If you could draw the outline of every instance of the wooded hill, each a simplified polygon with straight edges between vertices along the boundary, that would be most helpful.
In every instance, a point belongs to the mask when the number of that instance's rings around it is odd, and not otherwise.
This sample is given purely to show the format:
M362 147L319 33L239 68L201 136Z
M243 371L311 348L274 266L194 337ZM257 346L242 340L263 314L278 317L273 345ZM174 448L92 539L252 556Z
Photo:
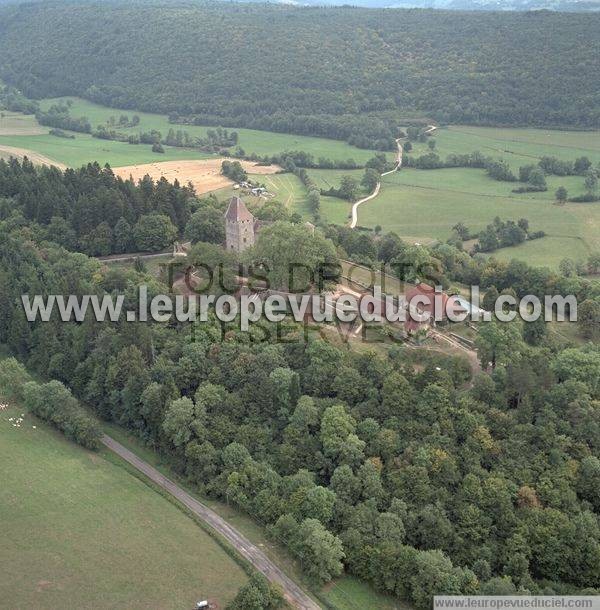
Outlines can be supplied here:
M522 13L465 13L444 11L298 7L250 4L109 4L54 3L0 7L0 77L21 89L30 97L77 95L115 107L177 114L200 123L319 135L349 140L361 146L391 148L400 122L414 115L452 123L593 127L600 122L600 71L598 67L600 14Z

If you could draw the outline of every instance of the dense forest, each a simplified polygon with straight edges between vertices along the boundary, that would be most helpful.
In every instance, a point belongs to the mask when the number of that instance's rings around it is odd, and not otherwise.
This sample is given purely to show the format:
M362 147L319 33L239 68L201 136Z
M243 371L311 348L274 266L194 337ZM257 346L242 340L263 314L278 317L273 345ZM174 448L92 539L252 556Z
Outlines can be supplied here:
M419 116L453 123L594 127L600 123L600 71L598 67L600 15L535 12L522 14L338 8L319 8L227 3L110 5L68 3L14 5L0 9L0 77L33 98L63 95L79 95L110 106L171 114L173 121L256 128L345 139L359 146L393 149L399 123Z
M176 236L184 230L191 213L189 204L194 192L187 187L182 187L175 181L174 185L163 179L155 183L148 175L137 183L116 177L110 168L92 164L77 170L68 169L64 173L53 167L35 167L26 158L22 163L11 157L10 161L0 160L0 220L8 220L11 225L35 227L37 234L68 249L83 252L89 255L103 255L135 251L157 251L171 246Z
M128 307L137 307L137 285L146 284L154 295L168 290L140 264L132 268L113 267L62 248L26 210L29 197L16 195L2 200L0 226L0 339L30 370L53 384L24 386L24 400L34 410L84 444L93 445L98 430L82 416L70 393L101 417L119 423L168 456L175 468L206 493L235 504L268 527L270 534L289 548L313 579L326 582L345 570L423 609L430 607L432 594L594 592L600 590L600 350L592 345L570 348L549 335L544 324L491 324L480 329L477 345L483 366L492 361L494 370L476 375L463 359L395 346L386 353L348 351L316 337L305 342L296 326L286 326L284 343L253 341L232 324L222 327L215 319L197 326L192 337L190 323L99 323L90 318L80 323L27 323L20 302L20 294L124 294ZM255 254L263 261L277 248L284 252L341 254L393 263L428 264L439 272L442 284L454 279L481 283L488 291L509 289L519 293L555 290L598 301L598 285L589 280L533 269L522 263L477 259L449 243L427 248L410 247L393 234L376 237L342 227L328 227L326 236L282 219L259 236ZM101 209L106 189L135 188L131 183L116 184L109 170L92 167L64 174L75 192L85 189L87 199ZM49 183L48 173L15 164L3 166L3 182L28 182L27 194L37 193ZM237 262L216 244L198 242L189 256L222 261L234 274ZM1 369L4 383L17 388L26 375L14 360ZM193 202L195 225L202 235L201 213L218 204L211 198Z

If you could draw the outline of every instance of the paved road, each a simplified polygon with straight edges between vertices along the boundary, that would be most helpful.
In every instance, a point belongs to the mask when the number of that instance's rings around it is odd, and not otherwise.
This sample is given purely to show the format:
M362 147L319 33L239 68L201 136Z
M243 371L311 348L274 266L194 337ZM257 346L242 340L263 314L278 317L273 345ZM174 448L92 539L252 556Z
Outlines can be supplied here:
M280 569L258 548L213 511L193 497L175 483L165 477L158 471L122 445L107 435L103 435L102 440L103 444L136 468L154 482L173 496L225 538L238 552L271 581L279 585L283 590L285 598L292 606L301 610L320 610L320 606L311 599L303 590Z

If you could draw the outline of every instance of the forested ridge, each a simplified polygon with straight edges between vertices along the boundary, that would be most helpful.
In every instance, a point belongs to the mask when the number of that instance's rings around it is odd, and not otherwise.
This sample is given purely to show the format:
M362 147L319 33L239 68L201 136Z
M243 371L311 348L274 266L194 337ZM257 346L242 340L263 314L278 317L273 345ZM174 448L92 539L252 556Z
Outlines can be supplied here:
M441 122L586 127L600 124L600 71L598 67L600 15L535 12L521 14L339 8L319 8L219 3L154 5L56 3L2 7L0 15L0 76L31 97L77 95L115 107L162 112L203 123L320 135L349 140L360 146L392 147L399 123L408 117L425 116Z

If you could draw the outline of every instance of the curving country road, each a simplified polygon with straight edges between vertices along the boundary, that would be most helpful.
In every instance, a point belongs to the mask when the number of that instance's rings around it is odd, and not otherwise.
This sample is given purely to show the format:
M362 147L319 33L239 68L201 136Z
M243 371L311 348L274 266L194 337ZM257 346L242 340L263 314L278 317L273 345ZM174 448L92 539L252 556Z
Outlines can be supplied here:
M263 552L212 510L194 498L177 484L165 477L157 470L109 436L103 434L102 443L174 497L226 539L236 550L270 581L277 584L282 588L285 599L295 608L302 610L320 610L320 606L316 603L291 579L266 556Z
M354 203L352 207L351 214L352 214L351 219L350 228L355 228L358 221L358 207L364 203L376 197L379 193L381 185L381 180L377 184L375 189L372 194ZM401 168L403 155L403 149L401 143L401 139L397 137L396 141L398 152L397 150L396 164L393 169L381 174L381 177L391 174L397 171ZM433 125L429 125L423 133L429 135L438 128Z

